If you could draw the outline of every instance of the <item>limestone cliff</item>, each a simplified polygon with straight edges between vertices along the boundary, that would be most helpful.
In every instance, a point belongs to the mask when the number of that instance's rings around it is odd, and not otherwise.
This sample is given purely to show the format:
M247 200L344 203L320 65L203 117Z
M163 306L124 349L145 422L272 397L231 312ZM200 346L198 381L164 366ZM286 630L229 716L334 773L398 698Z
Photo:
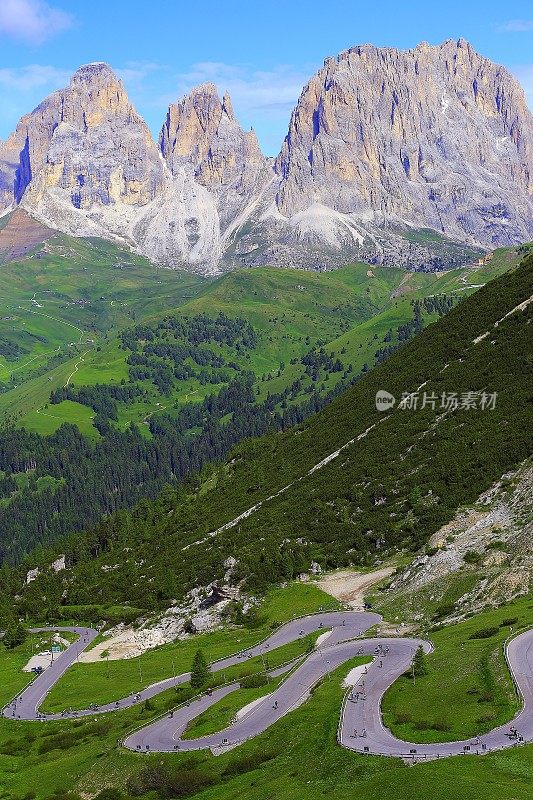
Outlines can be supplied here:
M131 103L121 83L107 64L98 63L81 66L67 87L52 94L31 113L23 117L8 140L0 144L0 213L18 204L47 226L73 234L116 238L159 263L212 273L226 267L268 264L317 269L332 268L356 259L417 269L434 269L466 263L484 250L533 239L533 121L520 86L505 69L478 55L468 43L461 39L433 47L423 43L409 51L360 45L326 60L323 68L307 83L292 114L288 134L274 163L262 155L254 132L241 129L227 94L220 98L214 85L202 84L170 107L157 144Z
M533 121L520 85L505 69L480 56L465 40L459 40L432 47L424 43L411 50L403 51L366 45L353 48L325 61L324 67L306 85L291 118L289 131L275 166L280 177L277 210L286 217L309 212L311 206L332 209L366 228L394 223L431 228L453 238L490 247L533 239Z
M208 192L179 169L173 177L165 164L146 124L134 109L122 85L108 65L96 63L83 66L74 74L68 87L52 94L31 113L22 118L3 152L2 163L9 164L8 157L18 150L19 154L13 181L13 200L39 219L60 230L76 235L98 235L118 238L153 259L174 265L189 264L206 271L215 269L220 257L218 217L214 201Z
M194 89L178 103L170 105L159 139L162 154L173 174L182 169L190 171L196 181L209 190L216 199L223 233L235 219L274 177L268 161L261 152L254 130L244 131L235 117L230 97L226 93L221 100L213 83L205 83Z

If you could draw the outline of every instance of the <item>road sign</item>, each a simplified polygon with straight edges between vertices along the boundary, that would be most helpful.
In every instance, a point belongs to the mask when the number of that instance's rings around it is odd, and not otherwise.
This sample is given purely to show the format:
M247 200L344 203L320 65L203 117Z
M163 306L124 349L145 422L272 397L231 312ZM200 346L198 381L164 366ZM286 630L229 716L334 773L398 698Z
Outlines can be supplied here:
M59 645L53 645L52 648L52 652L55 653L60 653L61 651L61 646Z

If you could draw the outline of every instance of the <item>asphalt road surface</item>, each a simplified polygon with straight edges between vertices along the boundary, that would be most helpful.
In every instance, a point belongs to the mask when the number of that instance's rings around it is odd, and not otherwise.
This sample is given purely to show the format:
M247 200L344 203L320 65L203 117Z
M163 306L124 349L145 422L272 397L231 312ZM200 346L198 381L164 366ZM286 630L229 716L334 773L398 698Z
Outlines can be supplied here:
M533 630L526 631L511 640L506 650L508 664L523 702L523 708L512 722L473 739L446 743L416 744L398 740L383 725L380 708L383 693L410 667L416 648L421 644L428 653L431 649L430 642L408 638L356 638L381 620L379 615L368 612L328 612L295 620L280 627L265 641L240 653L215 662L211 666L214 673L275 649L321 628L332 631L321 645L294 667L282 684L223 731L195 739L181 739L182 734L193 719L239 687L238 683L223 686L206 693L129 735L123 743L125 747L140 752L182 752L209 748L214 752L224 751L258 735L309 697L311 689L322 678L355 656L366 655L373 657L357 685L347 692L341 711L338 733L339 744L356 752L401 757L407 760L420 761L455 755L482 754L533 741ZM130 707L190 679L187 673L159 682L115 702L79 711L45 715L38 711L47 693L97 635L96 630L64 627L38 630L71 631L80 638L55 659L54 663L3 710L4 716L17 720L53 720L94 715ZM271 672L275 676L290 671L289 667Z

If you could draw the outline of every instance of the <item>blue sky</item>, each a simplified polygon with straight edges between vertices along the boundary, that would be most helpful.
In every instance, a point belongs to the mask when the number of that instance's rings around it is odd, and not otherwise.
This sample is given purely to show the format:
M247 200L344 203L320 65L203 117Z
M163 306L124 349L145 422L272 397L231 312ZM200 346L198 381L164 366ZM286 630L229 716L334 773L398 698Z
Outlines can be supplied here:
M466 37L482 54L506 66L521 79L533 109L533 0L447 0L431 8L429 2L385 0L373 3L343 0L267 1L260 4L249 0L206 0L202 2L123 0L0 0L0 138L6 138L22 114L32 109L48 93L68 82L69 75L82 63L107 60L121 76L135 105L157 136L169 104L201 81L210 80L231 93L235 110L244 127L254 126L265 153L276 154L285 135L291 110L306 80L320 67L325 57L359 43L408 48L423 40L436 44L448 38Z

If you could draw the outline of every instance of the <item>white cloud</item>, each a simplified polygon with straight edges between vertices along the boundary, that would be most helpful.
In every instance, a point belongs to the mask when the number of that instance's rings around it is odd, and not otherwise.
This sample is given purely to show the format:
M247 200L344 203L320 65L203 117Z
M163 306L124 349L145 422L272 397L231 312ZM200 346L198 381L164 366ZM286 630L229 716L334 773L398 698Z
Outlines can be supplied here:
M510 20L500 25L498 29L501 31L510 32L524 32L533 31L533 20L517 19L513 19L515 20Z
M41 87L48 91L56 89L67 84L70 76L68 71L58 69L52 66L33 64L17 68L0 68L0 86L7 90L14 90L18 92L27 92Z
M53 7L43 0L0 0L0 33L33 44L40 44L57 33L71 26L72 22L72 15Z
M219 62L200 62L193 65L190 70L177 76L176 94L175 99L200 83L213 82L221 92L228 91L232 98L235 108L243 111L265 109L284 111L293 107L298 98L303 86L314 72L313 68L300 69L287 65L279 65L271 70L261 71Z
M525 91L529 107L533 113L533 64L521 65L510 67L510 71L518 78Z
M119 78L125 82L133 83L135 82L140 83L147 77L157 71L164 69L163 65L154 62L132 61L127 61L124 67L115 70Z

